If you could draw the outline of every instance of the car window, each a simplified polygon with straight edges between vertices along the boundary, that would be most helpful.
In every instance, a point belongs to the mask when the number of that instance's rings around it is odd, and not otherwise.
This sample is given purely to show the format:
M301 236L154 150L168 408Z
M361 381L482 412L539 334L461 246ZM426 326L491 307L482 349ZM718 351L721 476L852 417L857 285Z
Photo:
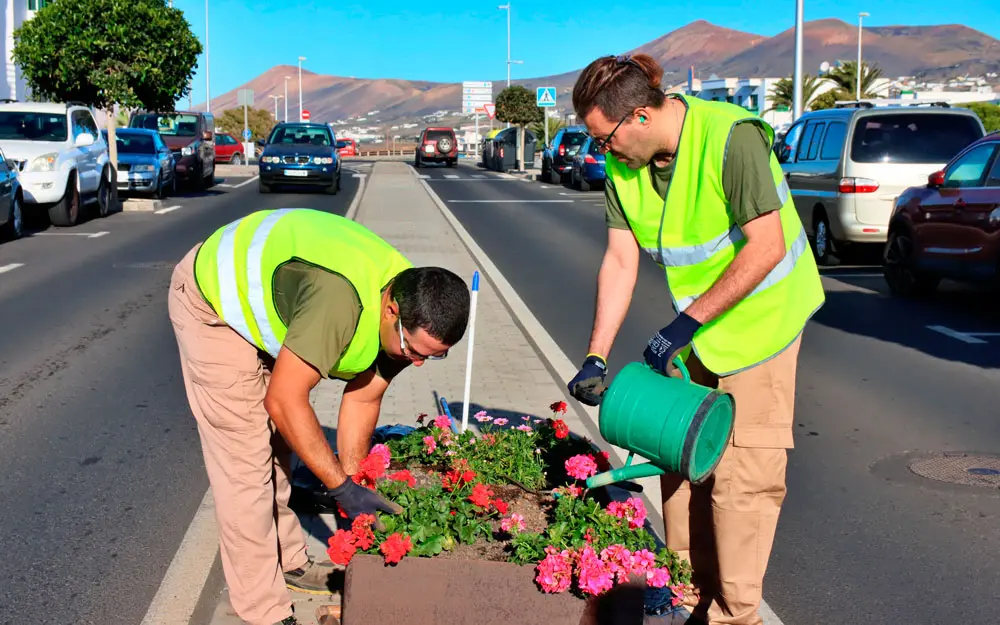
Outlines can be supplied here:
M280 126L275 129L268 143L273 143L289 145L304 145L327 146L333 145L330 132L326 128L296 125L289 125L285 126Z
M132 154L154 154L156 151L153 136L148 134L128 133L118 133L116 137L117 148L119 153Z
M566 132L562 138L561 144L566 146L566 152L575 153L589 137L586 133L578 132Z
M989 175L984 186L991 187L1000 187L1000 158L997 158L994 162Z
M134 116L128 127L155 130L164 136L195 137L198 133L198 119L197 115L181 114L143 114Z
M785 136L779 149L778 157L779 163L794 162L797 149L805 124L799 123L790 128Z
M820 160L839 160L842 153L843 144L846 134L846 124L841 122L830 122L823 139L822 147L819 156Z
M97 139L100 137L100 132L96 122L89 111L80 111L81 115L81 124L85 130L91 134Z
M973 116L953 114L913 113L893 113L859 118L855 127L852 141L851 156L852 160L859 163L946 163L969 144L983 136L982 129Z
M970 150L949 167L944 178L944 187L953 188L960 188L981 186L983 182L985 171L996 148L996 143L985 143Z
M814 128L807 148L803 143L803 148L806 152L805 160L814 160L818 157L826 126L826 122L817 122L809 124Z
M68 129L67 118L65 114L42 113L19 111L12 111L8 112L0 112L0 140L18 140L56 142L66 141L68 137Z
M442 130L428 130L426 134L425 140L434 141L438 141L443 138L453 139L452 133L448 131Z
M822 122L812 122L807 123L801 140L797 149L796 162L799 162L809 160L808 154L814 138L816 135L817 128L822 128Z

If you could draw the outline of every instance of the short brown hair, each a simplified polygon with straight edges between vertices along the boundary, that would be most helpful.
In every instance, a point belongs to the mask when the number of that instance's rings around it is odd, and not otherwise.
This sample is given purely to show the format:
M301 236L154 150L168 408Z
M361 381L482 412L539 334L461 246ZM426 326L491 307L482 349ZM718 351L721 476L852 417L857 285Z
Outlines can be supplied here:
M645 107L660 108L666 98L661 88L661 80L664 72L656 60L645 54L630 55L601 57L590 63L581 73L574 87L572 97L574 109L579 117L583 118L596 107L609 119L620 119L636 108Z

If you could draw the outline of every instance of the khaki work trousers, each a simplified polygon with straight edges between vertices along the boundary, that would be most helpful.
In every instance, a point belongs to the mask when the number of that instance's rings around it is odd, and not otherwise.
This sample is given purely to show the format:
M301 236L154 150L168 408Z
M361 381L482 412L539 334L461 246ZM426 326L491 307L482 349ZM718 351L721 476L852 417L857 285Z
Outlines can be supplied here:
M269 377L255 347L220 320L200 294L194 279L194 260L197 247L191 250L174 269L168 299L169 314L177 339L187 397L196 419L219 526L221 559L232 605L239 617L251 625L272 625L292 615L291 598L282 573L304 565L307 561L304 533L295 514L287 505L291 492L289 477L291 452L279 433L275 431L263 404Z
M786 449L793 447L792 432L797 361L801 336L777 356L748 370L721 378L708 371L693 353L686 362L694 382L729 392L734 397L736 410L733 435L715 472L705 483L696 486L674 474L661 477L666 546L691 562L695 593L685 598L685 604L697 618L712 625L762 625L758 610L762 597L762 586L785 493Z

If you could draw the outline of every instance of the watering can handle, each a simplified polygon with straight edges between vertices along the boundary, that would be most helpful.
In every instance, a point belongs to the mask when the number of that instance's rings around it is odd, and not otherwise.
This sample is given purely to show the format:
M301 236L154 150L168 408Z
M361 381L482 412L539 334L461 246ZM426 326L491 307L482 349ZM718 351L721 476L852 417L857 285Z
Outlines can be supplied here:
M690 374L682 359L679 355L674 357L673 363L676 367L681 373L682 377L685 382L690 382L691 380Z

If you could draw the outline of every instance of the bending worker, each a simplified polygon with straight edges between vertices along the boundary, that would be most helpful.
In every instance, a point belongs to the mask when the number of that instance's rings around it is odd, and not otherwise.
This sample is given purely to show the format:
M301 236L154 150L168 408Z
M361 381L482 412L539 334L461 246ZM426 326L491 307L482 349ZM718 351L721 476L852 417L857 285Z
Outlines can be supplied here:
M605 387L606 359L628 309L637 277L640 249L664 269L677 317L651 337L644 353L645 362L666 375L673 374L673 358L683 356L695 382L733 394L736 408L734 434L713 477L696 487L674 474L661 478L666 545L692 563L695 594L684 599L696 619L714 624L758 625L763 580L785 491L786 449L793 447L792 425L797 361L803 327L825 300L814 259L781 170L771 151L774 130L736 105L662 93L660 82L664 70L648 55L599 58L584 69L573 90L573 106L606 156L608 244L598 276L596 313L587 356L578 374L568 383L571 394L584 403L596 406Z
M255 212L225 226L190 251L174 270L169 295L169 312L178 343L187 395L197 422L220 530L221 557L233 607L249 625L295 624L288 588L326 595L332 566L317 564L307 557L304 535L296 515L289 508L289 451L294 451L327 489L322 496L339 505L351 520L361 513L400 512L400 508L350 479L368 453L384 393L393 377L408 365L445 357L466 331L471 296L465 283L452 272L436 267L413 268L405 257L363 226L339 216L310 209L281 209ZM334 455L309 401L310 390L324 377L348 380L341 403L337 428L338 457Z

